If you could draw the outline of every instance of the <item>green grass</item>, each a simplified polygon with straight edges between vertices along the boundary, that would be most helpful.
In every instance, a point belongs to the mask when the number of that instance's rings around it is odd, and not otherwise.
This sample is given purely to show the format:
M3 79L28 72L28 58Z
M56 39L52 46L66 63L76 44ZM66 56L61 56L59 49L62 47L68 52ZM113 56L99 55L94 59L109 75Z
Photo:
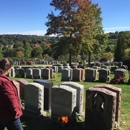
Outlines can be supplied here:
M120 112L121 110L120 117L120 121L121 119L120 125L121 123L122 130L130 130L130 99L130 85L126 84L110 84L114 86L122 89L121 102L121 107ZM21 118L22 120L23 125L25 130L61 130L64 128L62 128L58 125L50 121L50 119L46 117L41 116L41 118L37 119L29 119ZM84 120L84 118L82 122L78 122L74 125L72 124L65 127L64 129L68 130L74 130L74 129L78 130L82 130L82 125ZM98 84L104 84L106 83L94 82L76 82L84 85L84 92L85 92L87 88L92 87ZM61 83L61 74L59 73L54 73L54 78L50 80L53 82L53 85L57 85ZM33 79L28 79L24 78L29 82L33 82ZM18 78L11 78L14 80L20 79ZM113 78L113 74L110 74L110 77ZM126 75L127 80L128 79L128 75ZM84 93L84 97L85 97L85 93ZM85 102L84 103L85 105Z

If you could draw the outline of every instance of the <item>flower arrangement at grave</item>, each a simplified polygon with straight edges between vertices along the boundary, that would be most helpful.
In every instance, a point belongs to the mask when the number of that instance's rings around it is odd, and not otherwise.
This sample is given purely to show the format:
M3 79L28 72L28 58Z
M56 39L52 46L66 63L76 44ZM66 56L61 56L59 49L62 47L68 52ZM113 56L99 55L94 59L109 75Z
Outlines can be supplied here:
M125 83L124 78L123 76L118 76L118 77L111 79L110 83L115 84L124 84Z
M58 117L57 121L58 125L59 123L61 127L67 126L66 125L69 121L69 120L68 116L67 116L62 115Z

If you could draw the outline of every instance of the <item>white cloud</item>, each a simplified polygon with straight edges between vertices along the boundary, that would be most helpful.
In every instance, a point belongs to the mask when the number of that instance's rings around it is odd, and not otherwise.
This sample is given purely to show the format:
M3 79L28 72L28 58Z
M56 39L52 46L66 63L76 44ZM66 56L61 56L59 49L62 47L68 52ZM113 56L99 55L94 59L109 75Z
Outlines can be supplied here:
M118 31L130 31L130 27L112 27L108 28L104 28L105 33Z
M0 32L0 34L16 34L29 35L33 35L44 36L46 32L46 30L32 30L32 31L18 32L10 32L4 33ZM130 27L111 27L109 28L103 28L105 33L113 32L118 31L130 31ZM55 35L50 35L53 36Z
M29 35L35 35L44 36L46 32L46 30L32 30L34 31L30 31L20 32L13 32L1 33L0 31L0 34L16 34Z

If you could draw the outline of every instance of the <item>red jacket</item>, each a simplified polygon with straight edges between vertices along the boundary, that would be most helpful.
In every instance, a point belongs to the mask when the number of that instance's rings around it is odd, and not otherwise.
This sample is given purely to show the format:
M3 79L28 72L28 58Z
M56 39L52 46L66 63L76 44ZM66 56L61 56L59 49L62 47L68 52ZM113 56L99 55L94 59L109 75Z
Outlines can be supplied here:
M22 111L20 101L18 95L17 89L13 82L6 76L0 76L0 121L3 121L15 119L19 118L22 114Z

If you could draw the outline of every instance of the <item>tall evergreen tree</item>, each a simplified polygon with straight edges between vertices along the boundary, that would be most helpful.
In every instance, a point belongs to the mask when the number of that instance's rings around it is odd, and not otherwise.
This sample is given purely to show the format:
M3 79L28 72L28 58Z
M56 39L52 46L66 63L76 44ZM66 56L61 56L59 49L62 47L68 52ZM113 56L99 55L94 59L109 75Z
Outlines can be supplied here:
M118 38L116 47L114 55L114 61L122 61L125 54L125 45L124 47L125 40L123 36L119 36L119 38Z

